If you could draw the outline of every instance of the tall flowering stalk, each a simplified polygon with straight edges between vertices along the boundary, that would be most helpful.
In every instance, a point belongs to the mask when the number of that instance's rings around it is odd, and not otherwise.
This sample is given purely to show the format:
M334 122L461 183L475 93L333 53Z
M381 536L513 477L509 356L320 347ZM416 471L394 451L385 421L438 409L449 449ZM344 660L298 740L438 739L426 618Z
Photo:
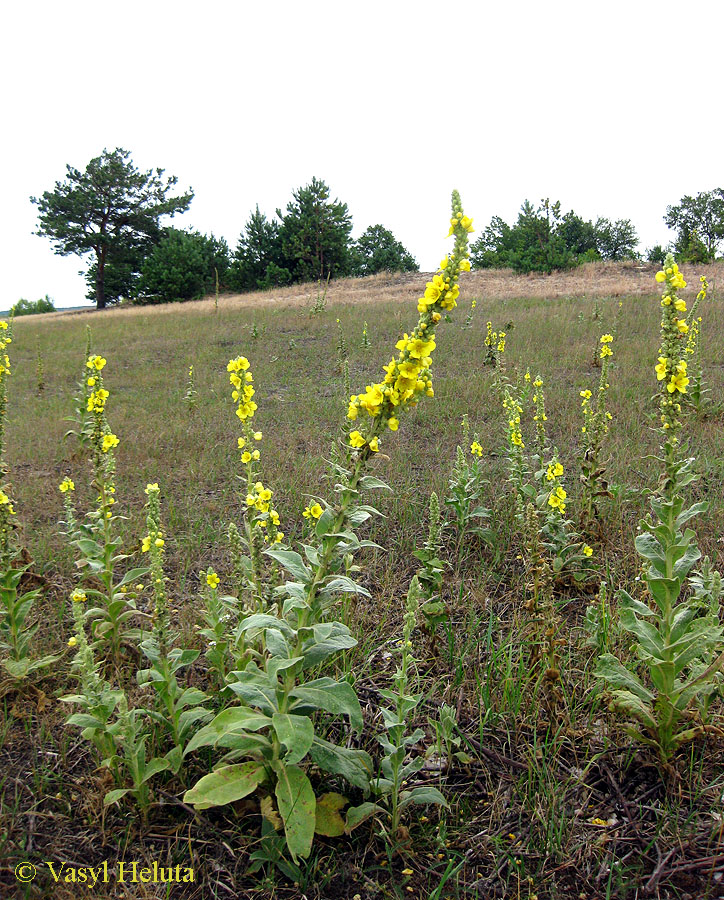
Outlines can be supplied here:
M655 749L665 764L681 745L706 731L709 726L697 720L694 707L701 696L709 694L724 664L722 641L724 632L713 609L702 609L695 591L682 599L681 593L686 583L693 584L692 569L701 555L694 531L685 525L708 507L706 501L684 506L683 489L698 477L693 470L694 458L685 458L681 448L682 405L689 383L686 354L688 326L686 301L677 294L687 285L670 253L655 280L663 285L662 299L661 346L655 372L660 387L659 400L662 431L661 481L651 504L653 516L641 522L642 534L636 538L636 549L644 561L648 596L637 600L625 591L619 592L620 625L637 639L637 654L649 669L650 685L611 654L601 655L597 673L612 688L613 706L633 717L638 724L628 730L637 738Z
M583 491L581 501L581 519L582 527L587 534L598 518L597 498L611 496L605 478L605 466L601 458L603 442L609 430L609 423L613 418L607 408L606 401L609 384L609 372L610 362L613 356L613 334L604 334L600 340L601 373L597 393L595 399L590 389L580 390L581 404L584 422L581 428L583 439L583 449L580 462Z
M262 432L252 427L252 419L258 407L253 399L255 392L249 361L245 356L241 356L229 361L227 369L232 390L232 399L236 405L236 414L242 424L243 434L237 438L237 447L246 478L246 490L245 501L247 512L242 540L248 552L248 557L241 558L240 567L244 583L242 589L246 589L251 596L253 609L263 612L272 600L262 551L269 546L282 543L284 535L280 528L279 514L272 506L273 491L264 485L261 479L260 464L261 453L259 446L263 438Z
M179 682L177 675L184 668L196 661L201 651L173 647L175 637L171 629L163 561L165 543L160 516L160 490L157 482L146 486L147 534L142 543L142 551L149 553L151 585L154 599L152 635L140 645L151 666L138 672L137 679L140 685L151 684L155 697L155 706L146 710L153 721L159 724L173 745L165 757L174 774L180 770L184 748L199 724L208 720L212 714L201 706L208 698L203 692Z
M225 710L195 736L186 751L206 745L238 747L229 761L204 777L185 795L185 801L201 808L233 802L267 783L272 810L274 800L293 862L310 854L315 830L325 834L342 833L345 824L337 814L332 831L323 812L335 798L316 798L304 764L307 757L322 770L345 776L347 781L368 793L372 762L367 753L332 743L316 734L312 716L316 710L347 718L357 732L364 726L359 701L350 682L329 677L308 678L324 660L357 643L343 623L323 620L341 593L369 594L350 577L350 559L357 550L373 543L359 539L353 530L377 512L359 499L363 491L387 486L366 472L371 457L379 450L384 433L398 430L401 416L424 396L432 396L431 355L435 348L435 325L457 305L459 272L469 269L467 238L473 223L463 212L458 193L454 191L450 234L455 236L454 251L445 258L418 301L418 324L397 343L398 354L385 368L385 377L350 399L347 417L358 424L341 444L334 467L336 498L334 503L313 502L306 508L312 529L298 552L270 545L264 554L282 565L290 580L277 588L278 614L260 613L247 616L239 626L240 633L263 632L264 653L249 661L243 671L234 672L228 688L239 696L244 705ZM258 498L265 504L261 490L255 490L246 501L263 516L272 512L257 507ZM237 387L241 404L253 403L252 394ZM255 409L243 406L238 415L244 422ZM240 371L247 371L241 363L235 373L243 387Z
M114 450L119 444L119 439L110 429L106 415L106 406L110 393L104 386L103 371L107 360L98 354L91 354L86 363L86 385L90 390L86 405L90 418L90 449L93 471L92 486L97 492L95 509L88 513L84 523L77 522L70 497L74 484L68 476L60 486L65 500L67 524L71 533L71 543L79 552L79 563L89 599L97 602L86 611L87 618L92 622L93 636L99 641L107 644L113 658L118 660L123 639L132 635L128 628L129 621L137 614L134 595L129 586L147 572L143 567L132 569L119 578L116 571L117 564L128 558L121 550L122 538L113 532L117 516L113 512L116 501L115 474L116 465ZM102 583L102 590L95 587L97 579Z

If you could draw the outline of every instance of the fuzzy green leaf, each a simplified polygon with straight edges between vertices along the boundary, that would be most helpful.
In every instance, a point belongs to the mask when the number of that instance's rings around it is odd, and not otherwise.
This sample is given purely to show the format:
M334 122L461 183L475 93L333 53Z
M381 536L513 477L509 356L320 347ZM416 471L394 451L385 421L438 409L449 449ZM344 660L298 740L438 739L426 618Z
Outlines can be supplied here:
M183 798L184 802L192 805L198 809L205 809L215 806L219 806L234 802L252 793L267 777L265 768L261 763L254 761L223 767L201 778L192 789L186 792Z

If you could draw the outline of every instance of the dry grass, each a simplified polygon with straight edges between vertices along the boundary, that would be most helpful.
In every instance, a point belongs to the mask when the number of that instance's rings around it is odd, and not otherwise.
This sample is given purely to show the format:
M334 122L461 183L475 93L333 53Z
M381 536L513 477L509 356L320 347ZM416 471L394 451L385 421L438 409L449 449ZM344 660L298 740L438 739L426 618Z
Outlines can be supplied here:
M591 262L572 270L550 274L534 273L520 276L509 269L474 271L460 278L465 296L491 301L517 298L552 299L570 297L591 298L647 296L650 292L657 265L632 262ZM388 304L411 304L419 296L421 285L434 273L417 273L395 274L384 273L370 277L341 279L330 283L326 302L331 306L353 303L363 305ZM313 283L255 292L221 295L218 309L226 311L272 307L304 307L313 305L320 289ZM724 282L724 261L702 266L681 266L685 277L690 282L705 274L715 296L717 286ZM173 314L178 308L176 303L140 307L130 305L106 311L118 316ZM94 314L95 310L61 311L35 316L34 320L54 321L69 316L85 318ZM210 296L201 300L185 303L183 308L189 312L207 310L214 297Z

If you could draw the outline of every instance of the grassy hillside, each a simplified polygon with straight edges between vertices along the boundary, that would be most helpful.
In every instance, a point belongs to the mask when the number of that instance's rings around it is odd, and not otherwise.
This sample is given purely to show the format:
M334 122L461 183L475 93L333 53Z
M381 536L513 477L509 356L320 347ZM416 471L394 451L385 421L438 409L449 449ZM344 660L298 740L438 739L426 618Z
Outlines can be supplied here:
M483 447L492 540L466 539L459 564L453 561L453 529L445 533L447 619L432 637L419 628L413 640L425 701L418 711L422 753L434 744L431 720L443 701L456 708L461 745L469 760L441 768L439 754L431 751L423 775L443 791L452 809L441 819L436 807L416 811L407 822L409 841L394 855L362 825L352 836L318 841L297 888L277 873L274 884L243 875L259 834L258 807L250 800L192 817L180 804L184 786L172 778L165 784L145 830L126 808L101 806L107 780L55 698L71 691L69 653L31 690L5 683L0 768L4 775L0 854L11 861L69 859L89 866L110 859L193 858L198 883L174 886L173 897L538 897L717 897L721 888L722 732L688 746L664 779L650 756L634 747L594 687L595 651L584 642L583 614L599 585L563 589L557 597L561 642L561 699L552 707L541 700L545 688L531 661L531 625L524 606L527 578L507 480L506 421L493 367L483 365L486 320L507 333L503 369L510 380L527 369L544 379L550 440L558 449L575 519L582 418L580 391L598 387L600 335L617 328L609 394L612 419L605 452L614 497L604 500L594 565L611 590L636 590L642 564L632 545L657 478L658 412L653 400L661 311L651 271L600 266L563 277L520 279L494 273L462 275L459 308L437 327L433 399L425 399L385 440L372 470L393 488L378 500L381 518L365 533L385 549L364 552L361 581L372 596L347 604L343 615L360 645L345 655L371 732L378 726L379 692L394 676L405 594L418 562L411 554L424 543L430 491L445 496L464 414ZM126 548L141 549L146 483L159 482L166 537L165 562L173 615L187 645L197 645L199 571L213 565L223 581L230 566L225 527L246 509L226 362L242 353L251 363L258 407L253 426L263 431L263 481L272 487L287 541L301 536L308 499L332 494L325 463L347 407L339 345L343 334L353 393L376 381L401 335L413 327L423 277L377 277L330 286L325 309L313 314L316 289L291 288L272 293L162 307L28 317L15 322L5 460L35 584L40 585L38 648L55 653L73 633L67 603L76 578L73 553L59 531L63 508L58 483L72 476L79 510L91 506L90 464L73 436L63 439L83 365L87 323L92 327L93 351L105 356L109 425L118 436L116 500ZM721 561L724 506L724 444L721 405L705 416L689 413L687 430L700 479L688 488L689 498L712 501L696 525L701 552ZM724 391L724 303L715 289L702 306L704 376L715 400ZM112 883L92 896L166 897L160 886L146 885L140 894ZM193 410L182 401L193 364L198 394ZM620 632L612 645L626 656L632 638ZM56 886L50 897L77 896L77 888ZM714 721L722 723L721 701L713 702ZM377 742L366 736L368 752L378 756ZM38 393L38 358L46 385ZM532 443L532 421L523 422Z

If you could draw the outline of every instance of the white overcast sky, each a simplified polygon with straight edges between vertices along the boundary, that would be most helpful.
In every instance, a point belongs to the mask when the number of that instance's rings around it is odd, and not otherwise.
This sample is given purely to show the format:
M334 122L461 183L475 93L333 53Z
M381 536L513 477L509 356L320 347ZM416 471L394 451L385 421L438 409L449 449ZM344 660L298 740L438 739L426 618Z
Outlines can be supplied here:
M426 3L422 0L366 0L359 2L124 0L120 3L27 0L5 6L0 51L3 91L2 289L0 307L49 294L59 307L84 303L85 285L77 273L87 264L78 258L54 256L49 240L34 235L38 210L28 201L64 178L66 162L81 169L105 148L124 147L139 168L162 167L196 192L189 211L171 222L225 237L232 248L256 203L269 217L314 176L324 179L335 196L349 205L356 236L375 222L390 228L426 270L434 268L445 251L450 190L456 186L478 229L495 214L513 222L523 200L549 197L585 217L631 218L645 248L672 238L661 219L668 203L724 184L721 43L724 33L724 5L719 2L644 0Z

